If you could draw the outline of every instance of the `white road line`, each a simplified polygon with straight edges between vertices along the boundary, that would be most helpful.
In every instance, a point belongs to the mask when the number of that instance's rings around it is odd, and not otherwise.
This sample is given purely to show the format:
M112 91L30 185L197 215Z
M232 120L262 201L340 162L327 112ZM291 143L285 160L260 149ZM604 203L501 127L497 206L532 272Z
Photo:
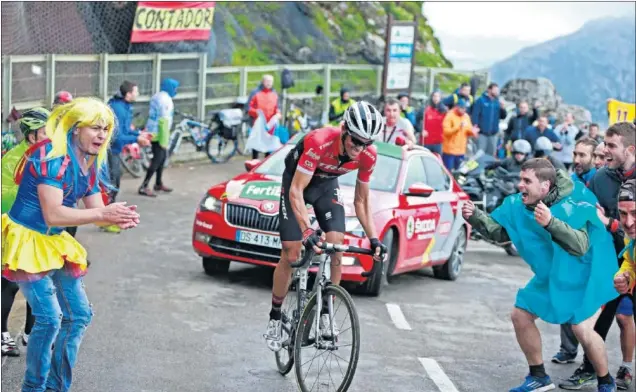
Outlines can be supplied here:
M406 320L399 306L400 305L387 303L386 306L390 316L393 322L398 329L407 330L412 330L409 324Z
M437 361L431 358L418 358L421 363L429 376L437 386L440 392L459 392L454 385L437 362Z

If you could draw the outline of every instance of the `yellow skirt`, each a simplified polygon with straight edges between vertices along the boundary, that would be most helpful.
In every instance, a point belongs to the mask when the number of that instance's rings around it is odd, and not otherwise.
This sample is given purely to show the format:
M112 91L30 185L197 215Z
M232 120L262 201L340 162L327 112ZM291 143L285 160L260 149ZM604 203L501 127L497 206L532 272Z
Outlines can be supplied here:
M8 278L14 272L32 274L39 274L62 268L66 264L71 263L73 264L65 266L75 270L75 274L82 275L87 265L87 253L83 246L65 231L55 235L46 235L27 228L11 220L7 213L1 216L2 232L2 263L3 275Z

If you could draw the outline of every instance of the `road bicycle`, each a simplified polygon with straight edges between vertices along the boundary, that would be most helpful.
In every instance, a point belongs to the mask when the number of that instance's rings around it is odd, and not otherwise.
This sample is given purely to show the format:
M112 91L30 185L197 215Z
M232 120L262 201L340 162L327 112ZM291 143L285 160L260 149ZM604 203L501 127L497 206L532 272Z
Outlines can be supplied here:
M187 140L193 143L197 151L205 151L209 159L214 163L224 163L237 154L243 154L245 142L243 129L245 128L244 124L247 120L242 110L238 109L225 109L210 112L211 118L207 126L202 120L197 120L191 115L174 110L175 114L183 117L182 121L178 123L170 136L165 166L169 164L169 159L178 151L182 141Z
M372 255L373 250L344 245L333 244L324 242L318 247L324 251L316 258L313 249L305 250L301 260L290 265L295 269L292 279L289 292L282 307L281 324L283 344L281 350L275 353L278 370L283 375L288 374L295 365L296 380L301 391L306 392L313 390L317 384L320 391L325 390L341 392L347 391L353 379L359 358L360 344L360 325L356 309L350 294L339 286L330 283L330 274L331 254L338 252ZM350 319L350 325L346 327L345 322L339 323L335 317L343 304ZM318 271L311 291L307 290L310 265L318 265ZM335 363L340 369L334 374L327 368L328 375L321 382L320 375L325 366ZM364 278L376 274L376 269L382 267L382 262L374 262L372 270L361 274ZM315 382L308 381L315 359L319 362L313 370L318 371ZM326 329L316 314L328 313L329 321ZM351 331L351 343L342 344L344 334ZM313 348L317 352L311 359L311 354L304 355ZM333 380L339 376L343 379L338 384ZM306 375L302 370L309 363ZM346 371L339 365L347 363ZM351 350L349 355L342 353L347 349ZM334 329L334 325L339 325L337 333ZM341 305L335 306L336 301L340 301Z

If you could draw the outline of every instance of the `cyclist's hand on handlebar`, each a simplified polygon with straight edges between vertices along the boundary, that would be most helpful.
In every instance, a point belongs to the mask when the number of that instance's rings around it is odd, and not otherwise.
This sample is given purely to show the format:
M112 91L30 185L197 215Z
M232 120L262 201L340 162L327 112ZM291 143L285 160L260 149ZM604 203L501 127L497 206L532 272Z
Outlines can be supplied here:
M323 250L318 247L325 239L324 233L320 230L315 230L311 228L307 228L303 233L303 238L302 242L304 247L308 250L311 246L316 254L321 254Z
M371 238L370 241L371 249L375 251L375 253L373 257L375 262L376 261L384 261L385 258L388 250L386 246L377 238Z

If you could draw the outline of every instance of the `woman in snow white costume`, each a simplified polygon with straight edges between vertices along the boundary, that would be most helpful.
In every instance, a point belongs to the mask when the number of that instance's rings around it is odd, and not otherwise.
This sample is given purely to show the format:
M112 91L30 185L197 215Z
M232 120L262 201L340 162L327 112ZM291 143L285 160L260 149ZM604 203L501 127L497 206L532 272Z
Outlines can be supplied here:
M94 98L78 98L72 102L58 107L54 110L46 124L46 139L30 147L16 168L15 179L19 187L16 200L8 213L2 215L2 274L6 279L17 282L32 309L36 320L27 347L26 370L22 391L67 391L71 386L72 372L83 335L91 320L92 310L83 287L82 277L86 272L86 251L74 238L64 231L64 227L88 224L116 224L125 229L134 227L140 222L135 206L128 206L124 203L114 203L105 207L100 192L100 183L108 187L107 151L114 127L114 115L107 105ZM79 200L83 201L84 209L74 208Z

